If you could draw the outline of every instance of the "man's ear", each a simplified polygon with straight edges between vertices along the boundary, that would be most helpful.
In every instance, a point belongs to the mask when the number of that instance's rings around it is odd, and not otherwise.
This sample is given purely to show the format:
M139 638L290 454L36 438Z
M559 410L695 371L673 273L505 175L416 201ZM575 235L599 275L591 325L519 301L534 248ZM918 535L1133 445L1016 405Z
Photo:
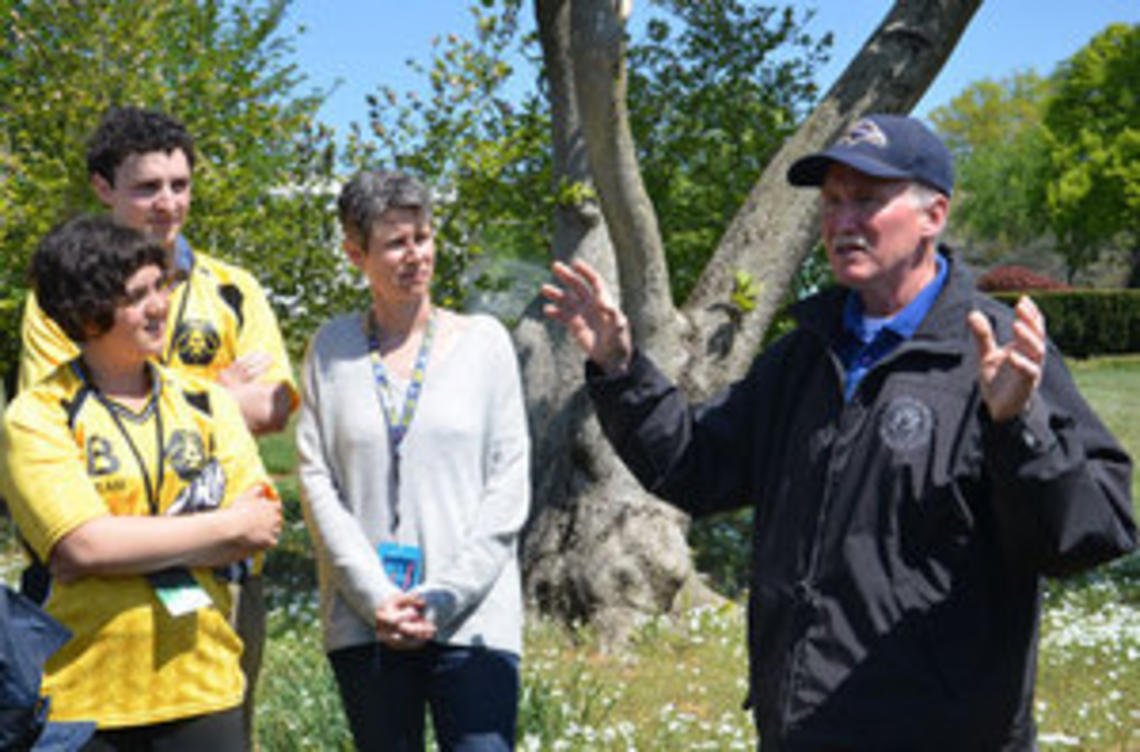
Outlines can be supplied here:
M947 222L949 209L949 198L939 192L924 209L924 236L934 239L940 236L945 228Z
M106 206L111 206L111 195L113 191L113 186L100 173L91 173L90 182L93 190L100 202Z

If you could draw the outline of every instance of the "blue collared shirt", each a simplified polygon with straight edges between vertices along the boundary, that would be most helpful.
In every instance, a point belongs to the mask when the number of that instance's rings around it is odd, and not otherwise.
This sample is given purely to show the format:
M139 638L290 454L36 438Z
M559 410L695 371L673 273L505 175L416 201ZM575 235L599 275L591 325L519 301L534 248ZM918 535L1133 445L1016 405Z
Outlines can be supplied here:
M175 269L182 272L188 272L194 267L194 254L188 242L183 235L179 234L176 239L173 257Z
M890 317L879 319L868 319L864 316L861 297L853 291L848 293L843 314L843 324L844 334L838 344L837 350L843 362L846 374L844 399L849 401L861 380L874 365L900 344L914 335L944 286L947 275L947 264L941 254L935 254L936 275L903 310Z

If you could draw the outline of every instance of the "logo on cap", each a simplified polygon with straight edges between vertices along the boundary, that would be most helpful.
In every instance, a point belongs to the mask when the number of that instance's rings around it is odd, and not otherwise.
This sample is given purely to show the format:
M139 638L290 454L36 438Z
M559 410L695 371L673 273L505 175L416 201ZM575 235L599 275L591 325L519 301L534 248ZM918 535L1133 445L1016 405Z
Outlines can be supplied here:
M862 143L866 143L884 149L888 144L886 136L876 123L868 119L861 119L854 124L849 131L837 141L837 145L844 145L851 146Z

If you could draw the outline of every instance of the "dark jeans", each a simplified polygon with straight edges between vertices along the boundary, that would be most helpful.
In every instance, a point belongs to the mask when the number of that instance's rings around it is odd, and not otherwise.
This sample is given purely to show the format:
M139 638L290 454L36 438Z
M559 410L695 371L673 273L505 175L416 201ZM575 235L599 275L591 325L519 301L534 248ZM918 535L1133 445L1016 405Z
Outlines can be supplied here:
M363 752L420 752L424 749L425 709L430 709L435 736L441 750L461 752L494 752L513 749L519 689L518 655L496 650L429 644L422 649L400 652L375 643L332 651L329 656L357 748Z
M203 752L243 752L247 749L243 729L242 711L240 707L231 710L169 722L142 726L99 730L87 744L81 748L81 752Z

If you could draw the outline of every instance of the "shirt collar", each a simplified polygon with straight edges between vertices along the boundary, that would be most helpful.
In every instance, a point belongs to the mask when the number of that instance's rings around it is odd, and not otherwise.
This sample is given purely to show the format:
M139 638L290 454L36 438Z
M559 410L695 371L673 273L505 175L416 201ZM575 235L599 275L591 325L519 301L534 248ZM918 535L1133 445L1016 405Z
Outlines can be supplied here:
M935 254L936 276L919 293L915 298L902 309L887 320L881 328L890 330L904 340L912 337L917 330L944 286L947 276L948 264L939 252ZM864 343L873 339L880 329L869 330L865 327L862 302L858 294L849 291L846 299L843 314L843 325L845 330Z
M176 237L174 249L174 265L176 270L188 272L194 268L194 254L188 242L183 235L180 234Z

